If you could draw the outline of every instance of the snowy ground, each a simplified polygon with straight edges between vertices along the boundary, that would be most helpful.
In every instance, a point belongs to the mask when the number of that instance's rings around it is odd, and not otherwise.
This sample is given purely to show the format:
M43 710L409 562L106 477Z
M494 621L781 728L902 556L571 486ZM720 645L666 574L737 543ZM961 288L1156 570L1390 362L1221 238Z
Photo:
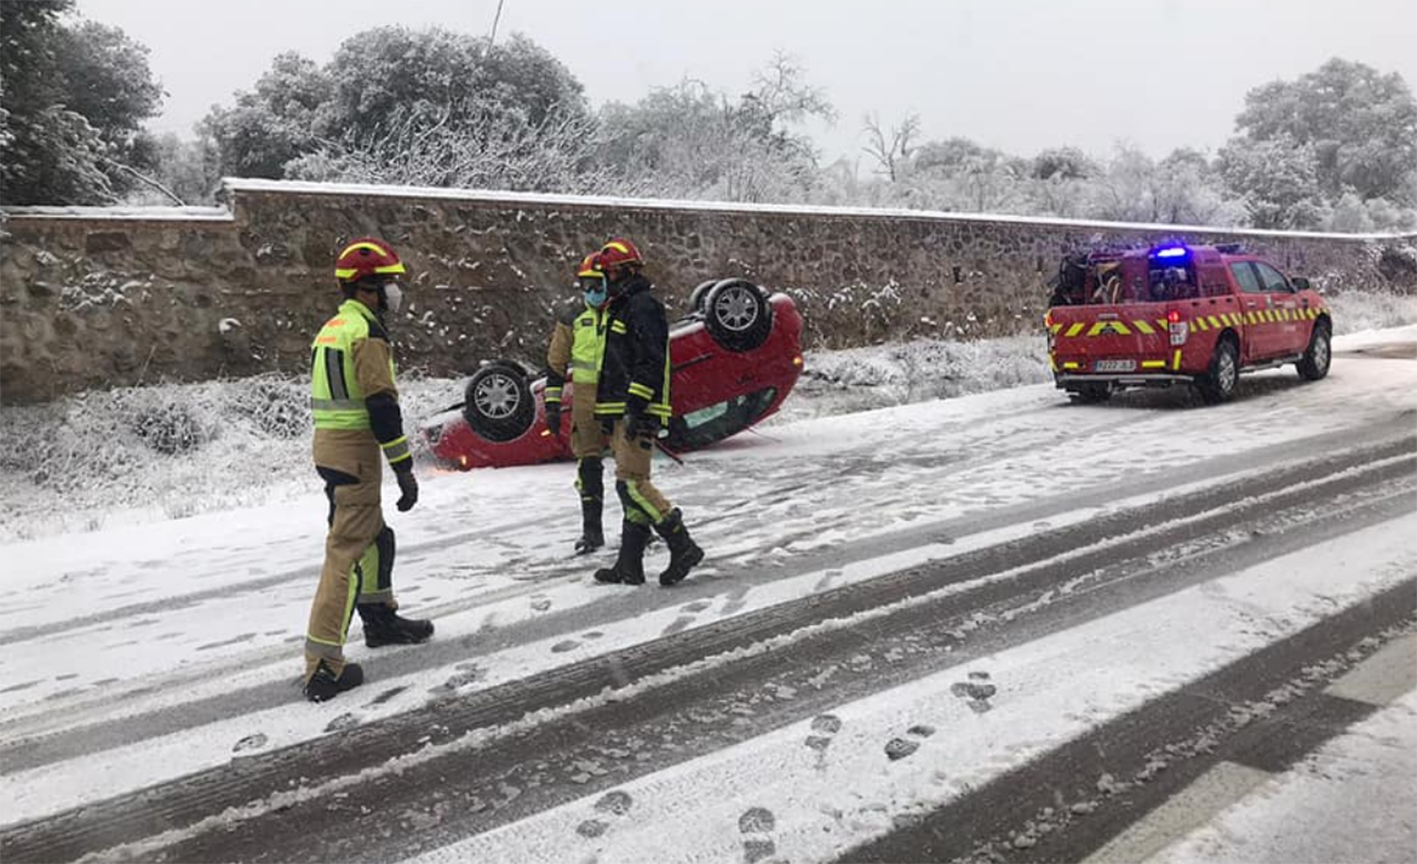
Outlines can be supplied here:
M766 429L655 470L711 557L693 579L693 603L651 586L628 595L587 581L595 562L567 558L579 528L567 465L458 473L422 469L423 496L415 511L387 514L399 537L396 588L407 609L436 618L439 633L430 647L369 654L356 642L350 650L389 697L330 708L298 699L299 647L323 547L325 502L307 478L307 439L293 431L285 381L254 390L243 421L228 409L229 383L92 396L45 409L6 409L7 433L39 439L41 422L63 416L31 464L4 463L4 582L10 599L0 613L0 725L6 740L63 738L79 727L169 717L162 731L75 742L71 750L0 774L6 824L40 817L330 733L336 715L357 726L675 632L682 632L1051 527L1073 524L1229 477L1260 476L1285 447L1323 434L1352 437L1417 430L1417 362L1342 354L1327 380L1303 386L1290 369L1246 377L1236 403L1200 410L1183 391L1134 394L1097 407L1075 407L1045 383L937 401L938 397L1038 379L1034 344L1022 341L962 347L926 344L813 357L797 404ZM577 860L739 860L747 842L767 836L792 861L823 860L888 828L898 816L941 805L1063 740L1339 609L1360 603L1417 570L1416 521L1409 515L990 656L986 671L998 684L997 710L982 715L955 692L966 667L835 708L832 723L790 725L625 785L638 809L574 851ZM567 860L569 840L599 802L587 797L430 854L437 860ZM201 446L164 457L114 424L176 405L190 418L150 433L180 450L183 430ZM444 406L452 382L428 382L410 389L411 414ZM1337 349L1417 341L1409 328L1340 338ZM921 758L881 764L878 743L894 736L918 745ZM744 800L772 815L743 828ZM908 404L838 415L876 400ZM221 701L233 691L258 694L249 705ZM704 805L692 791L715 788L720 804ZM1026 512L1059 501L1043 522ZM1204 472L1195 466L1218 456L1230 461ZM813 735L832 739L826 747L801 747ZM657 571L666 554L656 548L647 563Z

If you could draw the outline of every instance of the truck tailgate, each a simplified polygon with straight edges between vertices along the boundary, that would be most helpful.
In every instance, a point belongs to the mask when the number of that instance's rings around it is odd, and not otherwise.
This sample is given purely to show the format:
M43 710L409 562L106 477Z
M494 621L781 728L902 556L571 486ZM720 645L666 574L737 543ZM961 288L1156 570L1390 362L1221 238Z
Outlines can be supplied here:
M1170 372L1178 362L1179 352L1171 347L1167 303L1142 303L1121 305L1058 306L1050 310L1047 321L1051 337L1050 361L1055 372L1072 375L1134 373L1141 374Z

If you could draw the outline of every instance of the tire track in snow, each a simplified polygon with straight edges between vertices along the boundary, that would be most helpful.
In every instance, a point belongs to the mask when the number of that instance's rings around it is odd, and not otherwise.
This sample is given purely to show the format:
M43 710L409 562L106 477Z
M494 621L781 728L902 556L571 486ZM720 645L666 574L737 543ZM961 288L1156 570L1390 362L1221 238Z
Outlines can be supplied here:
M653 702L687 703L721 694L724 678L768 674L784 665L801 674L804 662L793 663L784 653L829 654L869 649L870 633L885 629L915 633L935 663L957 662L960 639L941 627L947 619L967 624L985 612L1002 629L999 638L1029 639L1028 628L1002 617L1006 606L1026 617L1068 610L1087 616L1104 613L1110 605L1141 602L1137 591L1102 591L1124 581L1145 582L1154 597L1244 564L1248 555L1271 556L1277 547L1298 548L1353 529L1331 513L1297 530L1243 537L1238 550L1224 546L1148 567L1145 559L1159 547L1205 538L1220 526L1233 526L1238 518L1269 518L1284 508L1304 510L1311 495L1363 488L1383 479L1405 479L1411 472L1410 442L1399 442L1363 453L1300 466L1240 488L1221 488L1104 518L1066 532L1054 532L864 583L663 639L537 677L345 733L339 740L324 740L243 761L238 777L223 769L7 831L4 835L16 850L58 858L145 831L191 823L202 814L256 802L284 776L305 777L310 787L382 761L391 753L447 744L469 729L492 729L539 708L595 695L605 683L622 685L751 644L786 639L772 654L751 654L709 674L720 690L713 695L698 681L680 682L681 694L644 695ZM417 782L409 793L472 781L439 760L412 767L397 779L368 777L370 787ZM906 604L856 629L827 628L803 638L786 638L801 628L898 603ZM1079 573L1110 564L1118 568L1109 582L1089 591L1057 592L1059 586ZM910 600L1012 566L1025 572L932 599ZM555 732L570 741L620 725L572 717ZM1090 547L1135 527L1174 523L1102 548ZM857 669L858 686L875 690L891 681L877 669L864 675ZM492 809L509 818L537 796L518 786L528 803L509 808L507 800ZM1392 502L1377 506L1355 520L1389 518ZM236 829L249 843L275 842L257 830ZM176 853L180 860L208 857L199 844ZM1367 470L1354 467L1385 452L1390 462ZM1395 502L1398 509L1411 508L1410 495ZM508 764L526 761L519 748ZM1270 492L1268 500L1245 497ZM479 776L487 759L479 755Z

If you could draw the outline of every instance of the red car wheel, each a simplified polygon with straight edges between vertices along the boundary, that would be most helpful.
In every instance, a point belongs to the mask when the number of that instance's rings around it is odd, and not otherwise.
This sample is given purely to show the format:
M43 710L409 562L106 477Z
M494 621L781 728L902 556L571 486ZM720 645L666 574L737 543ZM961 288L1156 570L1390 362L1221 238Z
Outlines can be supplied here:
M481 437L494 442L511 441L526 433L531 427L536 415L535 402L524 372L516 365L507 361L495 361L484 366L475 373L466 388L463 412L469 427Z
M759 347L767 340L772 328L772 314L768 299L760 288L746 279L723 279L710 289L704 299L705 324L710 335L721 345L733 351L748 351Z

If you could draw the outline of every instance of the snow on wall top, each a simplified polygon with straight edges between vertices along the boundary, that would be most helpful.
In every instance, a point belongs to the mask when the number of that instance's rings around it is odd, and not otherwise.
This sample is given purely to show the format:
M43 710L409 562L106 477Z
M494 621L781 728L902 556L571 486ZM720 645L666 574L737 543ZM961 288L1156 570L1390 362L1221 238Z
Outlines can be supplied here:
M85 220L145 220L166 221L170 220L233 221L233 214L228 208L219 206L27 206L3 208L4 214L11 217L30 217Z
M394 197L536 205L607 207L622 209L697 211L892 219L903 219L1050 226L1116 231L1120 230L1143 231L1150 233L1186 231L1252 236L1357 240L1417 239L1417 232L1404 234L1386 233L1361 234L1233 228L1210 226L1114 222L1026 216L896 209L613 197L369 184L356 184L237 178L223 178L224 189L235 192Z
M928 220L1059 227L1103 231L1139 231L1148 233L1201 232L1240 236L1348 240L1417 240L1417 232L1352 234L1310 231L1289 231L1196 225L1116 222L1028 216L901 209L843 207L529 193L492 190L365 184L328 183L227 177L222 180L225 192L309 195L369 196L514 204L812 216L819 217ZM227 207L131 207L32 206L0 208L9 217L69 219L178 220L230 221L235 217Z

